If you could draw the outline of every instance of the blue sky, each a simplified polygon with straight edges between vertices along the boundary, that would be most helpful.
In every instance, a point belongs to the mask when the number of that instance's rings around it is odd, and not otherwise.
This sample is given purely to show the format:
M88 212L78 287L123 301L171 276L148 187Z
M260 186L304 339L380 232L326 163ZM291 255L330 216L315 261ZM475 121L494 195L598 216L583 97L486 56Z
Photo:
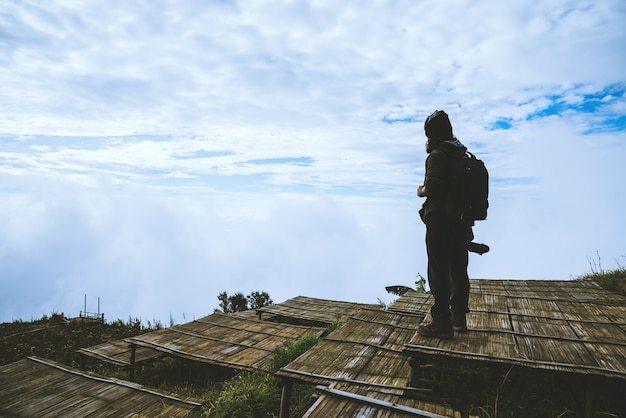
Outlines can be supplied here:
M0 221L4 227L0 239L0 321L36 318L54 311L76 316L87 293L91 311L98 296L109 319L135 317L179 322L213 312L219 292L266 290L278 302L298 295L372 303L392 300L383 287L394 284L412 285L418 273L426 276L425 232L417 213L422 202L414 194L424 175L423 119L437 108L448 111L457 137L487 163L491 176L489 219L475 226L476 239L492 246L490 254L470 256L470 277L500 279L570 279L599 264L606 269L626 264L625 188L626 172L626 3L620 0L486 1L275 1L0 1Z

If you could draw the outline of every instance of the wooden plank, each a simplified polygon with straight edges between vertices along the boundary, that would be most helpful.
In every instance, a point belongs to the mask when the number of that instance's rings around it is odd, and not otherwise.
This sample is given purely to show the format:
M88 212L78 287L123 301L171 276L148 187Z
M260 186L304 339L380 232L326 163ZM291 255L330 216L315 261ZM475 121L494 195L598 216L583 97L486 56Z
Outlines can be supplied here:
M361 304L352 302L338 301L319 299L302 296L299 296L279 304L275 304L263 307L256 311L262 314L267 313L279 316L299 320L317 322L321 322L329 325L353 313L362 308L368 308L377 309L379 305L371 304Z
M363 386L352 386L345 384L338 384L327 388L339 392L329 393L324 386L320 388L320 396L304 415L303 418L352 417L401 418L420 416L419 413L433 414L439 416L461 418L461 413L441 403L414 399L395 394L379 392Z
M377 408L408 414L412 416L428 418L445 418L444 416L419 409L410 407L397 403L380 400L375 398L335 389L323 386L317 386L316 389L325 393L355 401L361 404L367 404L372 405Z
M161 352L195 361L199 361L220 366L242 370L269 370L271 366L271 357L274 350L288 342L296 340L308 332L312 332L317 335L321 335L325 328L266 322L241 316L234 316L218 313L181 325L130 338L125 341L143 347L147 347Z
M471 362L475 361L487 363L492 362L497 363L514 364L523 367L539 369L557 370L569 373L594 374L617 378L626 379L626 374L620 370L611 370L605 369L599 366L579 365L538 360L526 359L522 352L522 357L517 359L484 354L461 352L427 346L407 345L405 348L405 353L414 358L427 358L431 361L445 361L446 357L461 359Z
M398 394L405 389L408 382L410 369L407 365L407 359L402 353L402 349L415 333L421 317L417 315L407 315L403 313L368 309L361 309L346 321L344 325L322 340L315 346L278 373L280 375L314 383L345 382L368 386L379 391L392 391Z
M41 359L32 357L0 368L0 416L33 416L42 417L75 416L101 418L112 416L157 416L145 412L157 409L169 412L167 416L184 417L191 411L199 408L201 404L151 390L129 382L104 378L82 372ZM20 380L16 380L16 376L20 376Z
M78 353L97 360L102 361L119 366L129 366L131 351L129 343L122 340L118 340L76 350ZM136 350L135 359L135 364L141 363L161 356L160 352L142 347L140 347Z

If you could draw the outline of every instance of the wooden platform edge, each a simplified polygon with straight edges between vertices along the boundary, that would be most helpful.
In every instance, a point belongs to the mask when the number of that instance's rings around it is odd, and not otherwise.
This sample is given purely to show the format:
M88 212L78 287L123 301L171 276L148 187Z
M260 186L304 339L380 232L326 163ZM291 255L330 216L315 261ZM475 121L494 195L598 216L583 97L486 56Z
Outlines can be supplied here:
M90 349L86 348L81 348L77 350L77 353L99 360L118 366L122 366L126 367L131 365L130 362L126 362L122 360L119 360Z
M27 359L40 364L57 369L57 370L77 376L96 381L124 387L173 401L196 407L201 407L203 403L182 399L175 396L158 392L147 388L141 385L123 380L106 378L85 373L72 369L63 366L54 362L37 357L31 356L32 357L27 357Z
M344 398L358 402L358 403L370 405L395 412L412 414L417 417L432 418L445 418L444 416L423 410L402 405L391 402L381 400L370 397L336 389L319 385L315 388L321 392L337 397Z
M419 356L425 356L431 359L435 358L452 357L461 360L471 360L475 361L503 363L513 365L518 365L531 368L539 368L547 370L554 370L569 373L575 373L579 374L583 370L594 374L623 379L626 379L626 372L585 365L576 365L564 363L552 362L537 360L531 360L522 358L516 359L477 353L471 353L412 344L406 344L402 352L411 358L415 358Z

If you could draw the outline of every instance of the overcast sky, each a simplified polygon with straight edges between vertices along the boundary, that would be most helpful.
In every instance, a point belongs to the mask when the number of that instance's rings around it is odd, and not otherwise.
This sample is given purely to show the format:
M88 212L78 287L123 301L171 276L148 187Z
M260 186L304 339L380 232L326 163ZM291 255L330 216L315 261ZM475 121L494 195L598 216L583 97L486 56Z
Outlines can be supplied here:
M489 218L475 227L476 240L492 246L488 255L470 255L469 277L488 279L571 279L597 268L612 269L626 264L626 4L623 0L475 1L388 0L366 1L90 0L44 1L0 0L0 321L37 318L55 311L77 316L87 293L88 311L96 312L98 296L106 319L136 317L178 323L212 313L219 292L267 291L276 303L298 295L370 303L393 300L384 287L396 284L413 285L418 273L426 277L425 229L417 214L422 202L414 193L424 176L424 119L437 108L449 113L456 136L488 165L491 177Z

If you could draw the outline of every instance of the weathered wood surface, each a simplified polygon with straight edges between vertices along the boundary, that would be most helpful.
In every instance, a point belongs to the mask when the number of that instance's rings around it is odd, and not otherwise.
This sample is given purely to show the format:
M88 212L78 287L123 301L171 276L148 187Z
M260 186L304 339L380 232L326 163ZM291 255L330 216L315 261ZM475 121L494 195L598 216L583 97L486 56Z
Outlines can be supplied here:
M411 369L407 358L403 353L403 348L411 339L424 316L406 312L375 309L361 309L346 320L343 325L322 339L319 343L278 372L278 376L303 382L338 388L346 392L435 414L446 416L460 416L453 408L444 406L440 403L416 401L403 396L408 387ZM409 415L396 409L390 409L353 397L328 394L320 397L307 413L305 417L383 417L396 418L416 415Z
M130 344L122 340L116 340L76 350L80 354L102 361L119 366L130 366L131 354ZM135 355L135 364L154 359L163 355L159 351L143 347L137 347Z
M346 392L361 395L449 416L459 415L457 411L445 411L438 402L426 407L407 397L415 388L408 388L411 370L408 359L412 357L421 362L446 364L450 361L477 362L483 367L513 364L539 369L554 370L582 375L588 374L626 378L626 298L603 290L592 282L579 281L471 280L470 313L467 317L470 331L449 340L420 337L416 331L420 322L430 320L431 295L409 292L395 301L387 311L362 309L348 319L344 325L326 337L317 345L278 372L281 377L321 385L339 387ZM324 394L307 413L306 417L345 416L403 416L399 411L375 406L357 396Z
M275 315L279 321L286 320L294 320L303 323L308 323L317 325L322 324L329 325L348 317L362 308L378 309L380 305L374 304L364 304L358 303L314 298L302 296L298 296L284 302L267 306L257 309L257 312L263 317L267 314Z
M409 291L394 301L388 308L389 311L402 312L406 312L424 316L428 314L433 301L432 295L429 293L420 293L413 291Z
M469 332L465 334L457 334L453 340L442 340L415 335L404 351L410 356L430 360L451 357L462 359L511 363L534 368L563 371L571 373L600 375L626 379L626 298L607 291L588 280L559 281L504 280L471 280L470 312L467 316ZM418 297L418 305L423 297ZM408 299L415 295L407 294Z
M248 316L218 313L210 315L184 324L178 325L126 339L126 342L190 360L203 362L225 367L243 370L271 370L272 351L284 344L298 339L309 331L321 336L325 328L284 324L254 319Z
M0 417L86 417L95 418L121 416L168 417L187 417L191 412L200 408L201 404L195 401L153 391L133 383L89 375L55 363L33 357L0 367Z
M117 366L126 367L131 365L131 345L128 341L122 340L115 340L84 348L77 349L77 352L82 355ZM138 346L136 348L134 363L136 365L146 361L153 360L159 357L163 356L163 352L146 347ZM236 317L255 319L257 317L256 312L252 310L240 312L228 314ZM265 319L271 319L271 315L269 317Z
M302 418L352 417L373 418L393 418L422 417L437 418L452 417L461 418L461 413L446 405L403 397L393 394L367 390L361 387L350 385L340 384L330 388L322 388L318 386L321 395Z
M339 382L343 382L365 387L370 390L401 394L407 385L410 371L407 357L402 354L403 347L410 341L423 316L402 312L394 312L377 309L361 309L345 321L343 325L324 338L315 346L278 372L279 376L290 378L315 384L328 385Z

